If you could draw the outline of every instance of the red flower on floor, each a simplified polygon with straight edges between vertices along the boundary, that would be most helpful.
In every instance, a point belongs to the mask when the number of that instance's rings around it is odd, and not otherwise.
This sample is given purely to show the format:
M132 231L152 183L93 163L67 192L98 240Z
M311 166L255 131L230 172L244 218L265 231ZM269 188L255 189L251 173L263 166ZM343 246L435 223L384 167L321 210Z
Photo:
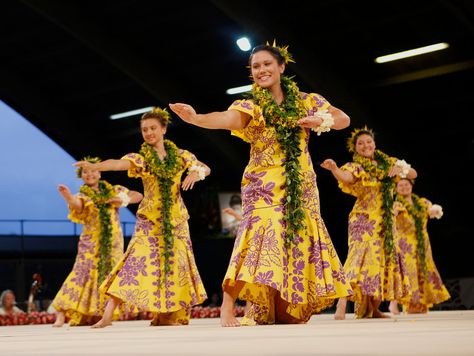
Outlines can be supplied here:
M53 324L56 319L56 314L52 314L45 312L32 312L30 313L20 313L12 315L0 315L0 326L22 325ZM216 318L220 317L220 307L210 307L194 306L191 311L191 318ZM139 319L144 320L149 320L153 319L153 313L149 312L148 313L132 314L126 314L121 316L120 320L135 320ZM244 314L244 307L240 306L236 306L233 311L237 317L242 317Z

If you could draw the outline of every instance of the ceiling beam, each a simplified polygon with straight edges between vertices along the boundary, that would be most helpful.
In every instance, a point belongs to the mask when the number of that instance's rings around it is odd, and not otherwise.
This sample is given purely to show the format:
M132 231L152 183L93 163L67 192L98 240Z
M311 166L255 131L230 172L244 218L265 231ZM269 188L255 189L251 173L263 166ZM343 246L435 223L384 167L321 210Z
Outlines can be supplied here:
M466 61L447 65L439 66L427 69L415 71L387 78L381 81L376 82L371 85L373 87L381 87L405 83L429 78L453 73L470 69L474 67L474 61Z

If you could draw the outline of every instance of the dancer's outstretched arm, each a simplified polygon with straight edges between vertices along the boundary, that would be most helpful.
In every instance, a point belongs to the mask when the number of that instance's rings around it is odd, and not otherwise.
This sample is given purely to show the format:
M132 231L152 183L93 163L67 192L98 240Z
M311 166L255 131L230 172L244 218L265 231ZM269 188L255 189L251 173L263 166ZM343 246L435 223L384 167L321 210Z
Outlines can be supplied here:
M321 167L322 167L330 171L337 180L344 183L349 184L353 183L354 181L354 177L350 172L341 170L333 159L326 159L321 163Z
M194 108L188 104L180 103L176 103L174 104L169 104L170 108L174 112L184 121L197 126L210 129L219 129L238 130L246 127L250 119L249 115L236 110L228 110L220 112L213 112L205 114L197 114Z
M89 169L101 171L123 171L128 170L132 167L132 163L127 160L118 159L120 160L113 159L109 159L104 161L96 163L92 163L87 161L79 161L74 163L73 165L79 168L85 169Z
M81 212L83 208L83 205L82 200L77 197L71 193L70 189L66 185L60 184L58 186L58 190L61 195L67 203L70 208L75 210L79 212Z

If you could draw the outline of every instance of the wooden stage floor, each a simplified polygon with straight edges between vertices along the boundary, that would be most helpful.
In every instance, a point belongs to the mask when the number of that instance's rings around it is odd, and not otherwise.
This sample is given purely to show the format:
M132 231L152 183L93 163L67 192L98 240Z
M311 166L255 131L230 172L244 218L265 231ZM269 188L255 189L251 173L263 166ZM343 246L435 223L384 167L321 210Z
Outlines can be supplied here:
M113 326L103 329L92 329L88 327L65 327L57 329L47 325L9 326L0 327L0 355L10 356L21 355L199 355L207 356L212 355L287 355L441 355L445 356L460 355L474 355L474 310L467 311L433 311L425 315L400 315L387 319L355 320L353 314L347 314L346 321L335 321L332 314L314 315L307 325L281 325L229 328L220 328L219 319L191 319L190 326L170 327L149 327L149 321L128 321L114 322Z

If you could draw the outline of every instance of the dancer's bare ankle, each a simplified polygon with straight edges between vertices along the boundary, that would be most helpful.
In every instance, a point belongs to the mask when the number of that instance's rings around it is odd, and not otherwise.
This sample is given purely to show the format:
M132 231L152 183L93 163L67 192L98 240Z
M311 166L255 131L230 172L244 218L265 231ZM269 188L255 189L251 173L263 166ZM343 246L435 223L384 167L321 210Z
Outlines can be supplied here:
M346 311L347 301L345 298L340 298L338 302L336 307L336 311L334 315L334 319L337 320L345 320L345 315Z
M342 305L338 304L336 308L336 311L334 315L334 319L337 320L345 320L346 305L345 303Z

